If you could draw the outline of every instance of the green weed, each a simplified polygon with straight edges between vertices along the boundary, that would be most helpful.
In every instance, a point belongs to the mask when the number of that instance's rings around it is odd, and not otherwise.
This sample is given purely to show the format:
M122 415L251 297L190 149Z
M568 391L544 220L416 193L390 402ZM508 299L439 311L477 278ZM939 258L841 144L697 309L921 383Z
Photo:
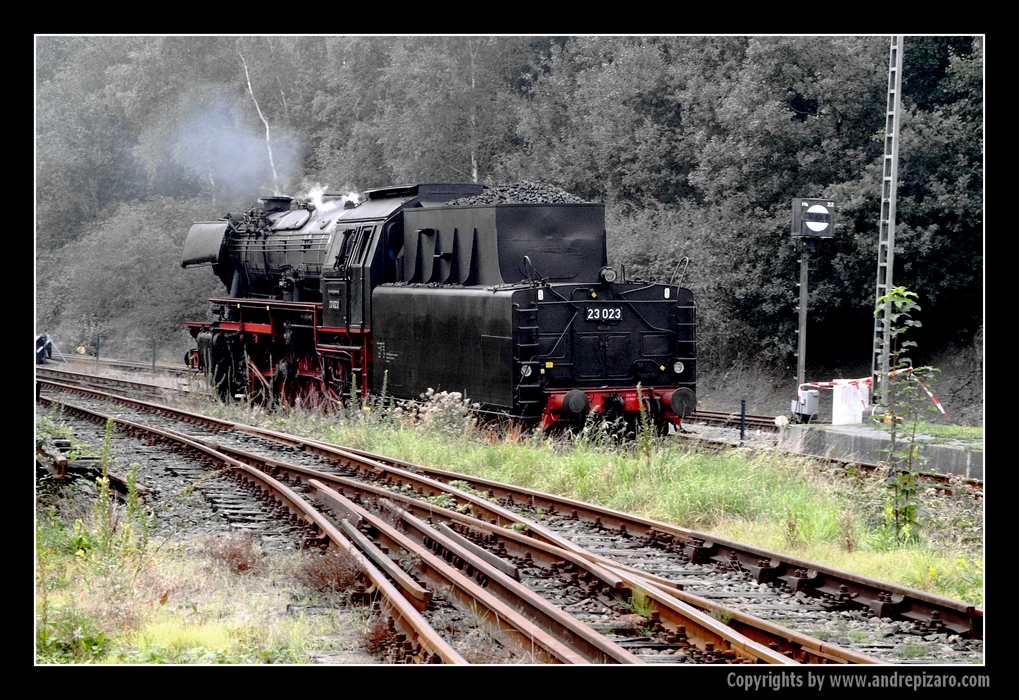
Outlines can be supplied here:
M927 655L928 651L928 646L921 642L905 642L897 650L901 658L908 659L914 659L921 658Z
M624 607L632 613L638 615L649 618L653 612L657 611L657 605L647 593L647 592L638 586L634 586L630 590L629 596L625 597L623 601Z
M39 663L85 663L99 659L111 649L111 641L102 630L98 621L75 608L59 606L46 611L37 627L37 640L36 658Z
M728 625L731 621L733 616L731 612L720 610L714 609L710 611L711 617L725 625Z

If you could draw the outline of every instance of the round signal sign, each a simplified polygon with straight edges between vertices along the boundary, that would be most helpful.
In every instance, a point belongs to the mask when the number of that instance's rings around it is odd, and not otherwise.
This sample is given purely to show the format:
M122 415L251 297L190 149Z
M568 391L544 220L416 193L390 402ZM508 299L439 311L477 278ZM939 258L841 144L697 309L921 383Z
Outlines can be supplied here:
M815 232L821 232L828 228L830 224L830 214L827 208L819 204L814 204L807 209L807 215L805 218L805 222L808 228Z

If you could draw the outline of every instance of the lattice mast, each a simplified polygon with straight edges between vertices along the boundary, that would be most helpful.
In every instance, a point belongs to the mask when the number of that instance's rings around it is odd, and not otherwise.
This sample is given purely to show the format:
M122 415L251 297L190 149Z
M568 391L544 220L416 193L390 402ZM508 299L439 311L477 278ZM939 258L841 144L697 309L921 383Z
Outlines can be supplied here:
M901 87L903 56L902 47L904 36L891 36L890 50L885 147L883 169L881 211L879 226L878 257L875 308L892 287L895 244L895 226L898 160L899 127L901 108ZM872 370L872 403L876 404L884 399L887 379L890 368L891 341L890 332L890 307L886 304L875 316Z

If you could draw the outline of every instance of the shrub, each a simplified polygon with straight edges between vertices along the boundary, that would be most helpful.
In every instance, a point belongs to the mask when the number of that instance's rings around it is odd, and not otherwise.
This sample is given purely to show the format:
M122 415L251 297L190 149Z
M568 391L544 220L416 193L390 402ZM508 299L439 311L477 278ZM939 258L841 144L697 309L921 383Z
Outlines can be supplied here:
M207 538L205 542L206 551L210 557L226 565L231 571L240 572L251 569L262 559L262 555L257 546L254 536L250 533L238 532L217 535Z
M298 580L307 587L320 593L338 593L350 589L357 581L361 573L361 569L355 558L345 550L338 549L319 553L313 553L304 557L297 573Z
M395 639L395 631L392 624L392 619L379 615L373 615L366 623L362 633L365 647L369 653L376 655L382 655Z
M421 396L423 402L418 408L418 418L419 424L425 431L434 431L454 437L467 436L477 428L475 412L479 407L478 403L472 403L459 392L436 392L430 387L427 392Z

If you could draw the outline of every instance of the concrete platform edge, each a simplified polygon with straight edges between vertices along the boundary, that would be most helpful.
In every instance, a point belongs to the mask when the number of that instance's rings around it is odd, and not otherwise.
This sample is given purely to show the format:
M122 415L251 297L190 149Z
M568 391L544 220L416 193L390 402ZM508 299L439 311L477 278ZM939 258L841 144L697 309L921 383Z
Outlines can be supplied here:
M780 437L778 447L789 452L856 461L874 464L886 459L887 455L881 450L889 450L890 436L881 430L864 425L790 425L785 428ZM926 438L917 441L920 446L920 455L929 459L923 468L945 475L956 475L973 479L984 480L984 456L983 451L948 445L933 444Z

